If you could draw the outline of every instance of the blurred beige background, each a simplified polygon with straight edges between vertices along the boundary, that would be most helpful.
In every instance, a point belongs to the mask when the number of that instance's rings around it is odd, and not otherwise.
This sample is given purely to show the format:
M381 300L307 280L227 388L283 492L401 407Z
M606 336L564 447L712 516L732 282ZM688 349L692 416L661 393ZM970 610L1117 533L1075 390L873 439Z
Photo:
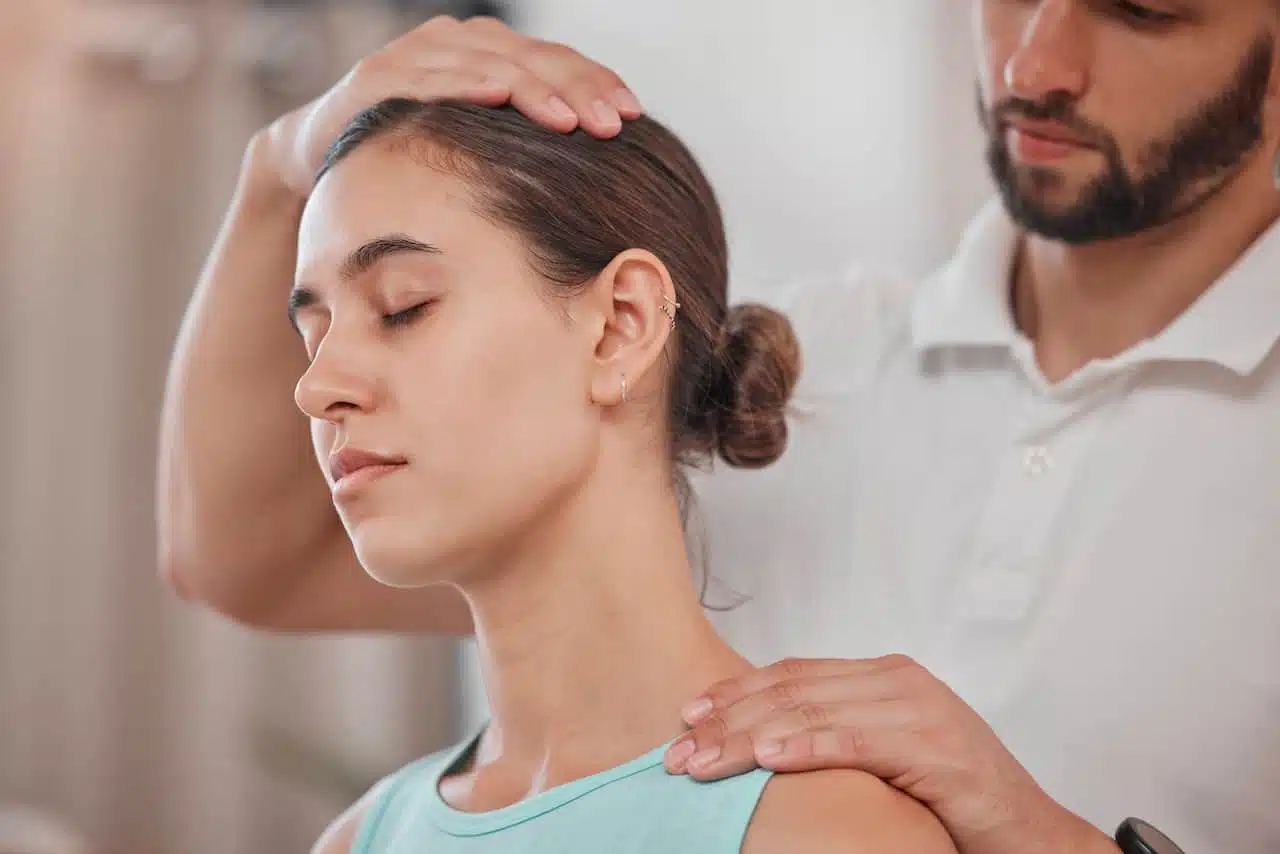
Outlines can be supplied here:
M427 639L269 637L253 634L177 601L156 579L152 538L155 425L167 359L183 308L232 187L242 148L255 128L318 93L358 57L444 1L395 12L373 1L255 4L248 0L0 0L0 488L0 854L18 826L15 806L34 807L82 833L92 852L143 854L305 851L327 822L375 777L456 737L483 714L484 699L465 645ZM727 209L738 297L858 261L925 271L942 259L987 190L975 128L966 5L949 0L526 0L505 4L519 28L576 46L616 67L655 114L681 132L703 159ZM785 645L788 629L752 609L725 624L747 651L762 658ZM721 543L715 564L733 566L732 546Z

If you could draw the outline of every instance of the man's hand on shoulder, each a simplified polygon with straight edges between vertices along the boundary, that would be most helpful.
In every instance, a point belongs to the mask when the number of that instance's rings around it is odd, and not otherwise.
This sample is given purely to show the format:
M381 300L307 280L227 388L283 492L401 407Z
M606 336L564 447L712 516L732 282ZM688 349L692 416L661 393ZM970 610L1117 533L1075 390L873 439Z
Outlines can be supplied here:
M752 821L743 848L744 854L838 854L955 854L956 847L936 816L926 807L872 775L856 771L839 769L776 776L769 781Z

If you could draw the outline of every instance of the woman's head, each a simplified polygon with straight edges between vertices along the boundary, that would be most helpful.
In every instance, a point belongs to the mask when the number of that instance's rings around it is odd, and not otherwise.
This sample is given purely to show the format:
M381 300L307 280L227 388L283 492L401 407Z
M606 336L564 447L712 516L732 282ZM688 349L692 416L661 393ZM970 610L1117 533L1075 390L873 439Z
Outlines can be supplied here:
M398 586L460 579L563 515L603 467L652 463L672 472L717 453L733 465L755 467L774 461L785 445L784 408L799 370L799 352L786 319L762 307L727 308L727 250L718 204L692 155L664 128L648 118L629 123L613 141L544 131L510 110L391 99L357 116L334 146L302 219L292 313L312 361L297 390L298 405L312 420L316 452L327 471L332 450L348 447L403 461L380 478L347 477L334 498L364 564L377 578ZM348 453L330 478L359 459Z

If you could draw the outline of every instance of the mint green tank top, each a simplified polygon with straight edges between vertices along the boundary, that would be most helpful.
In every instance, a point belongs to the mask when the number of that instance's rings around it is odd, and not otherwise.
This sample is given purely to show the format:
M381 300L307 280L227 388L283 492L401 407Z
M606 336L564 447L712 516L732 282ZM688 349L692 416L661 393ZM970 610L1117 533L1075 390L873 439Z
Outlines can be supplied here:
M661 763L667 744L615 768L562 785L509 807L482 813L459 812L439 797L439 779L459 766L478 740L474 739L406 766L392 776L367 811L351 849L352 854L622 854L735 854L740 851L749 823L772 772L758 770L717 782L698 782L687 776L668 774Z

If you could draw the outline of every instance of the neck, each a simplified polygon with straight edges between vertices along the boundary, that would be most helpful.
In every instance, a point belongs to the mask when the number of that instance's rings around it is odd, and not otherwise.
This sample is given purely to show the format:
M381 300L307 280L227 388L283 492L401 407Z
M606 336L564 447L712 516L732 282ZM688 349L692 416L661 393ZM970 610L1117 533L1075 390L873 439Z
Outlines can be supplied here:
M1026 237L1015 266L1013 289L1015 312L1019 327L1033 341L1042 372L1051 382L1066 378L1090 362L1113 357L1158 334L1188 310L1280 215L1280 195L1271 186L1268 164L1253 164L1221 191L1167 225L1121 239L1074 247L1035 236Z
M745 670L750 666L719 638L701 607L687 556L677 502L665 472L652 472L652 489L635 489L637 461L627 460L614 478L597 471L587 488L558 508L497 572L464 587L473 615L491 718L476 763L539 766L542 774L565 778L615 765L648 751L685 731L679 708L713 682Z

